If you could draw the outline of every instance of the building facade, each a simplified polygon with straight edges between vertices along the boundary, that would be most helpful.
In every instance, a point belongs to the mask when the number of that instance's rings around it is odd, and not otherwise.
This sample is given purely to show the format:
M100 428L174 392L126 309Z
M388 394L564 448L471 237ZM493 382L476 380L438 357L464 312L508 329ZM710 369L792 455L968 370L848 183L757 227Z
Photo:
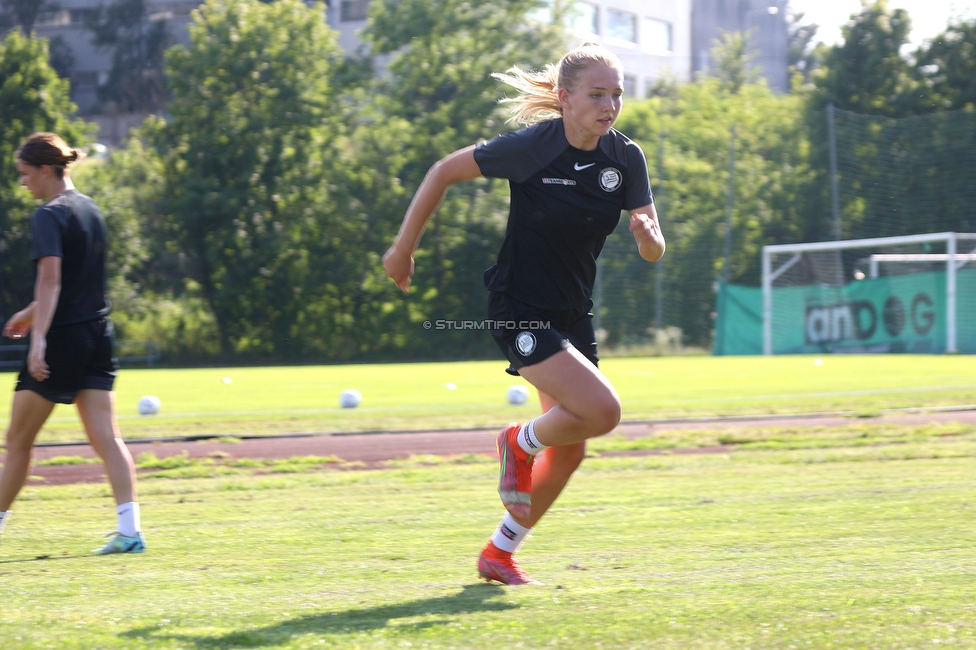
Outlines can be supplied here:
M574 3L571 24L574 39L567 46L590 40L599 42L619 56L625 68L625 91L632 97L645 97L659 80L689 82L695 73L709 73L711 47L722 31L753 31L752 42L757 52L757 63L773 87L784 91L788 85L786 66L786 0L581 0ZM138 123L138 116L109 118L100 116L113 113L113 107L99 101L98 89L106 80L112 67L111 48L96 48L92 43L92 34L85 26L86 16L107 0L58 0L58 10L40 13L34 27L37 35L59 41L59 47L70 54L69 74L72 98L79 107L79 114L102 124L101 138L113 144L123 137L130 123ZM358 34L366 24L370 0L331 0L327 3L326 21L337 30L340 47L351 53L360 51L362 44ZM192 10L201 4L200 0L144 0L147 10L146 21L165 20L171 43L187 43Z
M683 82L691 81L691 0L585 0L574 3L571 23L574 45L584 41L597 41L615 53L622 61L626 74L625 89L629 96L644 97L657 81L668 78ZM340 44L346 51L355 51L362 45L357 35L366 24L369 0L341 0L329 8L329 24L338 30Z
M92 43L92 33L85 26L85 20L100 4L107 5L106 0L56 0L60 10L39 13L34 29L37 35L54 41L59 40L69 48L71 63L69 77L71 84L71 98L79 106L79 114L86 116L114 112L111 108L103 106L99 100L97 90L106 80L112 67L112 52L110 48L96 48ZM144 0L147 7L147 22L162 20L166 21L171 42L188 44L187 26L191 20L190 12L202 3L198 0Z
M787 16L788 0L694 0L692 11L692 69L694 73L709 74L712 68L711 52L716 40L720 38L723 32L749 32L755 65L767 80L771 88L783 92L789 89L787 52L788 40Z

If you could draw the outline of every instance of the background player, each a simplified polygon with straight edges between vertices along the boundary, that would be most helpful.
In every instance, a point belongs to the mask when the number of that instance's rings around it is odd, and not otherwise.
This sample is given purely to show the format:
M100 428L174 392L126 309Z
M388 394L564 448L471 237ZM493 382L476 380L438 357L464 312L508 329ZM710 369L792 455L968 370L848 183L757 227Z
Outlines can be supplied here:
M0 532L10 516L9 509L29 474L35 438L57 403L75 403L90 443L104 462L117 505L117 530L109 542L94 552L102 554L143 552L145 545L135 493L135 471L133 461L119 433L115 415L114 381L117 369L114 356L114 332L105 295L106 229L99 209L92 200L75 189L66 168L84 154L68 147L58 135L38 132L25 140L16 154L21 183L37 198L46 201L30 218L32 254L36 267L33 302L6 321L2 335L19 340L30 333L29 352L17 379L9 427L6 436L6 459L0 479Z

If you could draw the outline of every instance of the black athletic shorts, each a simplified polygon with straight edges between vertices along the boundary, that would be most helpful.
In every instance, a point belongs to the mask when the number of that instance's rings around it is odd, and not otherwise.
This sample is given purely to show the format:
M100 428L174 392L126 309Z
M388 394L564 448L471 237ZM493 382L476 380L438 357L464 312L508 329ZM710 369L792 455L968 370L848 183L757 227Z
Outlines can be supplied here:
M117 362L114 356L114 326L109 318L100 319L56 327L48 332L45 358L50 370L50 377L41 383L29 375L25 358L14 390L30 390L53 402L65 404L73 403L79 390L88 389L112 390L117 372Z
M594 366L598 365L597 345L593 323L593 317L588 308L571 310L543 310L518 301L504 293L490 292L488 314L493 338L512 365L505 371L516 376L520 368L539 363L561 351L573 347L580 351Z

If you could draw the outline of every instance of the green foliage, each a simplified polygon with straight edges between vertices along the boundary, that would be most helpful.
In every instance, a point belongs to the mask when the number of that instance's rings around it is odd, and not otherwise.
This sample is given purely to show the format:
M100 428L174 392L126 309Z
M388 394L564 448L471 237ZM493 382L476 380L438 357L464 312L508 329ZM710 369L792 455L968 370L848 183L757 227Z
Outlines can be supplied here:
M751 33L733 32L723 32L720 39L715 40L712 57L715 62L714 76L719 80L722 88L726 93L737 94L745 85L758 83L761 77L761 72L752 64L757 54L750 49L750 40Z
M976 198L976 186L972 182L976 164L976 113L970 109L890 119L837 111L835 128L838 145L839 186L844 238L862 238L916 234L922 232L973 232L976 228L976 219L972 207Z
M164 153L165 191L161 206L166 241L187 258L187 274L196 281L216 320L221 352L297 358L309 353L339 357L356 353L349 288L362 274L362 234L369 224L351 219L331 195L343 112L332 78L340 63L334 33L321 20L322 6L308 7L297 0L265 4L252 0L208 1L195 12L188 47L175 46L166 56L173 95L170 120L159 128L155 141Z
M141 341L152 340L161 346L165 363L191 362L219 354L219 343L213 315L196 282L185 278L182 269L183 257L167 245L160 204L165 191L163 160L157 151L145 144L160 129L160 122L151 120L133 134L126 147L114 150L106 160L90 159L79 165L73 175L75 182L101 206L109 233L108 294L113 306L112 316L119 340Z
M115 67L104 99L126 110L146 109L171 96L166 119L150 118L124 151L78 166L75 181L102 206L111 234L109 289L121 338L161 341L168 362L327 361L497 357L484 330L424 330L423 320L480 320L484 315L483 270L494 262L508 214L506 183L484 179L452 187L420 244L412 292L404 297L384 274L379 258L393 239L411 197L431 165L445 154L509 129L497 100L506 90L488 75L515 65L533 69L559 58L568 41L562 26L572 3L537 0L375 0L371 3L364 58L343 58L322 16L323 7L294 0L209 0L194 13L189 45L176 47L167 56L170 86L164 88L161 53L167 41L163 22L142 31L146 0L113 0L89 21L98 45L114 49ZM686 344L708 346L715 299L712 282L721 273L732 132L735 128L731 281L753 285L759 282L759 251L764 244L822 240L832 237L825 109L829 102L857 129L856 113L901 117L963 109L913 125L911 138L893 137L905 124L872 121L850 150L856 159L841 176L844 236L868 236L971 227L971 167L960 163L972 148L967 107L976 103L973 45L976 21L958 21L911 56L903 54L910 24L907 13L880 1L864 5L844 29L844 41L833 48L809 49L817 27L793 21L789 56L795 71L793 93L778 96L755 79L743 34L726 34L715 53L718 77L680 86L663 80L651 100L628 102L617 128L641 143L648 158L669 251L656 267L639 259L624 220L603 249L601 322L610 347L646 344L654 318L656 270L663 272L664 326L680 326ZM29 300L31 283L25 223L33 202L16 185L12 151L23 137L36 130L58 130L73 145L84 144L85 124L68 121L67 87L47 65L43 42L11 33L0 49L0 245L3 255L0 313ZM900 188L884 200L899 200L898 214L880 217L872 187ZM29 20L40 4L3 0L3 7Z
M800 75L803 80L809 82L812 73L819 63L817 48L814 44L814 39L820 25L804 23L804 13L795 13L788 12L787 19L788 26L787 63L791 73Z
M706 78L697 83L680 86L673 97L657 97L627 105L617 127L641 144L647 155L668 248L664 259L664 313L671 315L666 324L677 325L684 331L686 344L708 345L712 324L710 316L715 302L713 283L721 272L733 125L735 167L732 222L733 241L730 276L736 283L759 284L761 247L766 243L802 240L809 236L809 214L802 199L811 179L808 136L796 116L803 111L803 96L775 94L763 83L734 86L726 80ZM650 271L635 254L625 255L634 244L624 222L608 243L601 268L605 301L613 300L614 291L628 292L626 314L644 312L644 329L653 324L650 306L654 304L654 285ZM611 317L601 322L609 334L608 344L629 343L647 334L632 323L615 323ZM662 132L664 137L663 179L656 163Z
M934 38L919 50L915 55L918 73L923 79L925 96L931 97L932 107L936 110L953 110L976 106L976 18L950 24L944 33Z
M909 63L901 55L901 49L908 41L911 25L908 13L905 9L889 10L887 0L876 0L870 4L865 4L842 29L843 43L825 51L822 68L813 76L819 92L815 95L818 109L832 103L838 108L855 112L895 117L907 114L916 104L916 85Z
M30 260L28 219L36 203L25 190L19 188L19 175L16 168L15 152L25 138L35 132L47 131L59 133L71 146L82 147L88 142L92 126L69 117L77 108L68 97L68 82L60 78L48 63L47 40L24 37L18 30L12 30L0 43L0 172L0 242L2 287L0 291L0 314L7 315L24 306L31 300L33 288L33 267Z

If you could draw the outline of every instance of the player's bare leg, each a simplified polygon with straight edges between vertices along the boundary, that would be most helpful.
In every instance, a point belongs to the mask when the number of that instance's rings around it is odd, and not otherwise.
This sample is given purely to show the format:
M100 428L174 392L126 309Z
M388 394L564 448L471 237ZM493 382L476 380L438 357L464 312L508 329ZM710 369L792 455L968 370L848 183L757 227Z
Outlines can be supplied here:
M39 431L55 407L54 403L29 390L21 390L14 393L10 422L6 435L6 458L0 478L0 513L8 510L26 481L32 464L34 442Z
M492 539L483 549L478 562L479 573L484 579L497 581L507 585L540 584L524 572L512 556L532 528L549 509L567 485L570 478L585 456L585 441L573 444L545 449L538 454L532 467L531 506L527 516L521 517L510 514L504 519ZM539 395L543 410L547 412L558 405L555 399L540 391Z
M117 504L135 501L135 472L133 460L121 437L114 415L114 392L103 390L86 389L79 391L76 400L76 405L88 438L94 450L105 464L107 474Z
M87 435L95 451L104 462L117 506L117 530L109 542L93 552L98 554L137 553L145 550L145 540L141 532L139 505L135 498L135 469L133 460L121 436L115 417L115 396L113 391L90 389L82 389L77 395L76 404Z
M602 372L574 348L561 351L539 363L519 369L519 374L556 403L543 414L534 420L535 433L541 443L547 447L571 445L612 431L618 425L621 415L621 404L616 391Z

